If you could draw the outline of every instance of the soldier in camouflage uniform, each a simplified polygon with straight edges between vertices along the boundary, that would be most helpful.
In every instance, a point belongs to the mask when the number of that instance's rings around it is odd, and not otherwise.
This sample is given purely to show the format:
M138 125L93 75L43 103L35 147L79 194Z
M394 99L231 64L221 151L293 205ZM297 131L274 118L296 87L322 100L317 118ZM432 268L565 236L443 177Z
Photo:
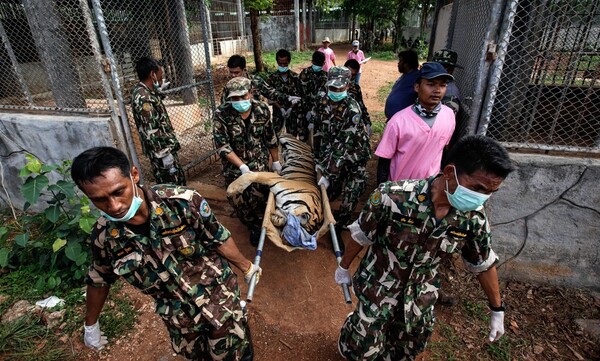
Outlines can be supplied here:
M315 135L315 146L318 150L315 157L318 167L322 171L322 176L319 180L318 185L324 184L327 188L329 197L333 201L342 194L342 201L336 219L339 230L349 223L352 213L356 207L360 196L365 190L367 178L366 164L371 155L369 139L359 106L353 98L347 96L347 89L350 82L351 73L348 68L336 66L329 69L327 86L328 90L327 95L322 98L317 110L315 118L319 130Z
M268 100L278 102L286 107L290 107L293 105L299 104L301 98L297 96L291 96L274 88L261 77L257 75L249 75L246 68L246 58L240 55L233 55L228 60L227 65L231 79L238 77L246 77L251 81L252 89L252 95L256 101L261 101L261 95ZM227 86L225 86L221 95L221 104L223 104L229 100Z
M235 275L229 262L244 272L247 283L254 274L260 275L260 267L254 265L239 252L228 230L219 223L207 202L195 190L175 185L156 185L149 188L138 185L139 173L136 167L131 167L124 153L112 147L96 147L83 152L74 159L71 172L73 180L103 214L92 229L91 237L92 261L87 278L86 307L84 342L89 348L102 349L108 341L102 336L98 320L110 288L119 276L155 300L156 310L168 329L174 351L188 358L196 360L252 360L252 349L249 331L240 300L240 293Z
M495 265L498 259L491 247L490 227L483 205L491 193L497 190L505 178L514 168L506 151L499 143L483 136L467 136L457 144L441 174L422 180L405 180L383 183L372 194L357 220L349 226L351 237L347 237L345 254L334 276L338 284L349 284L351 280L348 267L364 246L369 247L353 279L353 287L359 302L354 312L348 316L342 328L339 343L340 352L347 360L385 360L389 361L412 360L423 351L432 332L435 320L433 311L440 285L438 267L442 260L455 252L460 252L467 268L477 277L488 299L492 311L489 338L491 342L498 340L504 332L504 304L501 299Z
M291 53L284 49L280 49L276 54L276 60L279 68L268 77L268 83L272 85L277 90L290 96L299 97L301 87L298 74L289 69L289 65L291 61ZM274 109L273 114L273 122L278 139L284 126L287 133L298 136L298 119L302 116L302 107L274 101L272 104Z
M357 83L355 81L359 73L361 65L357 60L353 59L348 59L344 65L346 67L350 70L352 75L351 80L348 89L348 94L357 101L361 110L362 116L363 121L366 126L369 137L370 138L372 134L372 125L370 117L363 99L362 92L360 85Z
M228 81L226 88L230 100L222 104L217 110L213 119L213 132L215 145L222 159L223 171L226 187L242 174L249 172L269 171L269 154L273 161L271 169L277 172L281 170L278 154L278 145L268 106L251 98L251 81L241 76ZM269 190L268 186L253 184L242 193L229 200L236 212L240 221L246 225L250 232L250 240L253 245L257 245Z
M304 117L299 119L300 139L307 139L309 132L314 130L314 120L315 110L320 100L326 93L325 84L327 81L327 73L322 69L325 61L325 54L319 51L315 51L312 55L312 65L302 70L299 76L301 87L301 93Z
M186 185L186 179L177 154L181 147L177 139L166 109L162 101L164 97L160 91L163 80L163 68L156 60L146 57L141 57L136 64L136 70L140 81L132 91L132 111L135 123L139 133L143 153L147 156L150 161L156 183L168 183L182 185Z

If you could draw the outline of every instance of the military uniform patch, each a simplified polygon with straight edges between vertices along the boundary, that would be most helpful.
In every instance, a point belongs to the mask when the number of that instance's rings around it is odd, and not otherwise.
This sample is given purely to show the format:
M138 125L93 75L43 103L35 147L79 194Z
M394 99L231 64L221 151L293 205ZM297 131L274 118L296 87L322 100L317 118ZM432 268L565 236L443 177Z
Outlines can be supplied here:
M373 192L373 193L370 198L369 201L372 206L376 207L380 206L382 201L382 197L381 192L377 190L378 191Z
M361 117L361 114L357 114L352 117L352 122L356 125L358 125L360 121Z
M211 211L210 206L209 206L207 201L205 200L203 200L200 206L200 213L202 217L206 218L210 216L211 215Z
M427 195L424 193L420 193L422 194L417 195L417 199L419 202L423 202L427 199Z
M117 229L112 229L110 233L112 237L116 237L119 233Z
M163 209L161 207L157 207L155 211L156 215L160 215L159 216L163 214Z
M143 111L147 111L148 112L153 110L153 105L151 103L145 102L147 103L143 103L142 108Z
M195 250L196 249L192 246L188 246L186 247L182 247L177 250L183 255L187 257L188 257L194 254Z

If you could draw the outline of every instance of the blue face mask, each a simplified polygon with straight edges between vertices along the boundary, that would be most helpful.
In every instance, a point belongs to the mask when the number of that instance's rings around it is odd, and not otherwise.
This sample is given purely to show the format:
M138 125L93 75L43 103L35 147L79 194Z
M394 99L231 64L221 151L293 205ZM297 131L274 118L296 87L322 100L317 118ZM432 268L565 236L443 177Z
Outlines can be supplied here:
M288 72L289 68L288 67L284 67L278 66L278 71L282 73L284 73Z
M243 113L249 110L251 106L251 101L249 100L242 100L238 101L233 101L231 102L234 109L241 113Z
M316 72L318 72L322 70L322 66L312 65L312 69Z
M342 100L347 97L347 92L346 90L341 92L336 92L329 90L328 92L328 96L332 101L337 102L341 101Z
M458 186L452 195L448 190L448 182L446 179L446 193L451 206L461 211L470 211L475 210L482 206L486 202L490 195L476 192L460 185L456 173L456 168L454 168L455 174L455 178Z
M143 199L138 194L137 186L133 183L133 179L131 177L132 184L134 188L134 195L131 204L127 213L123 217L119 218L115 218L103 212L101 212L102 215L111 221L116 222L126 222L133 218L139 209L142 203L143 203Z

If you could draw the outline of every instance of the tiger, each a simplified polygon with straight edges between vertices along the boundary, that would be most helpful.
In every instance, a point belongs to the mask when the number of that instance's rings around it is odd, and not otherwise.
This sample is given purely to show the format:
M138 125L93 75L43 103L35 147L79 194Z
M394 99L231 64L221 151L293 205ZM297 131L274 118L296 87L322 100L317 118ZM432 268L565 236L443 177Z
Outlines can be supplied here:
M268 185L275 198L275 208L270 217L271 224L279 229L278 231L267 229L268 235L281 237L282 228L288 223L288 213L296 216L302 226L311 236L319 231L323 222L323 213L321 193L316 181L315 163L311 146L290 135L285 134L280 137L280 142L282 149L283 166L280 174L269 172L253 172L242 175L232 182L227 189L227 196L232 197L241 193L253 183ZM284 248L289 250L289 246Z

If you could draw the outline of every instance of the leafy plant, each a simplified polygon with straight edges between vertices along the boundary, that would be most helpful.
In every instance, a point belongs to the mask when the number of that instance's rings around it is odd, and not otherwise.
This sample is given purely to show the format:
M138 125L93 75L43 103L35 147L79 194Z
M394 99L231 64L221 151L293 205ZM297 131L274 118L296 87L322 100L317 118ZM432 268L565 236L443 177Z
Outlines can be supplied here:
M20 172L20 176L25 178L21 191L26 201L24 208L26 212L34 205L43 204L41 212L22 215L21 226L11 229L0 227L0 268L17 269L27 269L28 273L36 275L35 289L42 294L48 290L66 289L73 284L80 284L86 273L86 266L89 262L89 247L85 240L89 234L98 216L97 210L90 208L90 200L84 195L80 195L69 175L70 161L49 165L43 164L35 157L27 155L27 162Z

